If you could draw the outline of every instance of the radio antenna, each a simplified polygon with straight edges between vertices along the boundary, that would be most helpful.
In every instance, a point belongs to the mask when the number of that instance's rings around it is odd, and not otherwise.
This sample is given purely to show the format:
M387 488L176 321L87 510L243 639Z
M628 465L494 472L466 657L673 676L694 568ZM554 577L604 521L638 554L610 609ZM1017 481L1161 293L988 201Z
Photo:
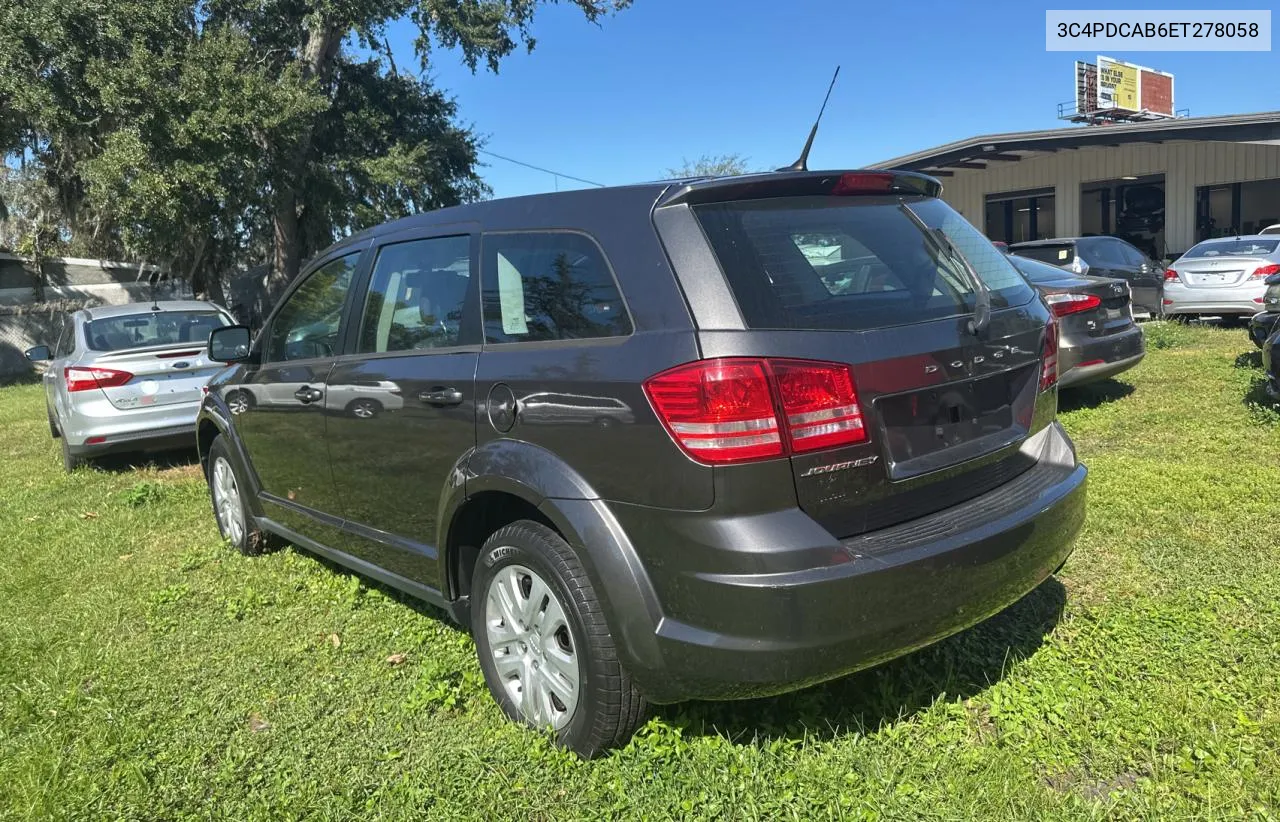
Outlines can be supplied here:
M821 108L802 151L798 159L790 165L776 170L780 172L795 171L807 171L807 160L827 103L841 68L837 66L833 75Z

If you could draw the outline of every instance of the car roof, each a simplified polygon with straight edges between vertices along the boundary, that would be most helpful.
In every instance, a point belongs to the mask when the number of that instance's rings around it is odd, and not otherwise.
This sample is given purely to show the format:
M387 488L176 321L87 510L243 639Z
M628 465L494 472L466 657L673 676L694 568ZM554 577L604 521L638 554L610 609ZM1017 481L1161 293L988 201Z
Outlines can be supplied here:
M224 314L226 310L211 302L195 300L162 300L155 302L141 302L113 305L106 305L83 309L86 320L92 320L137 314L145 314L156 313L154 306L161 312L202 311L217 311Z
M724 177L695 177L557 192L548 192L476 202L429 211L370 227L340 240L312 257L303 267L346 247L405 230L469 223L522 223L530 212L555 214L561 208L567 213L587 209L594 214L608 214L610 209L639 200L646 201L650 207L680 203L692 204L705 200L753 199L763 196L779 196L779 192L801 192L806 185L826 181L832 182L846 174L890 175L916 193L938 196L942 185L935 179L919 172L848 169L764 172Z
M1013 243L1009 245L1010 249L1026 248L1042 246L1050 246L1076 242L1083 240L1094 239L1094 237L1062 237L1058 238L1046 239Z

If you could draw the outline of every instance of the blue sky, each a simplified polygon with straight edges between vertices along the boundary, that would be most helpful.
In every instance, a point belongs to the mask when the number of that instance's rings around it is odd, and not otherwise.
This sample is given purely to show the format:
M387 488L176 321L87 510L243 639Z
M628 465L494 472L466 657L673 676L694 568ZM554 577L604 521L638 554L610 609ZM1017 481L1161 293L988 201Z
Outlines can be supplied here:
M975 134L1055 127L1057 103L1074 98L1073 60L1095 58L1097 54L1044 51L1045 6L1018 0L993 0L984 3L829 0L634 0L633 7L593 27L571 4L542 6L534 23L535 51L507 57L497 75L482 70L473 75L452 52L435 51L429 71L437 86L457 97L460 117L486 137L488 150L608 185L660 178L666 169L703 154L740 153L760 168L773 168L795 160L836 63L843 67L810 159L812 168L855 167ZM1197 116L1280 109L1280 55L1273 53L1104 52L1111 56L1176 74L1175 104ZM551 176L485 156L482 173L498 197L554 190L558 182ZM400 65L412 64L412 27L397 23L388 36ZM1203 8L1207 3L1129 2L1124 8ZM582 186L562 178L560 188ZM1233 7L1266 8L1238 2Z

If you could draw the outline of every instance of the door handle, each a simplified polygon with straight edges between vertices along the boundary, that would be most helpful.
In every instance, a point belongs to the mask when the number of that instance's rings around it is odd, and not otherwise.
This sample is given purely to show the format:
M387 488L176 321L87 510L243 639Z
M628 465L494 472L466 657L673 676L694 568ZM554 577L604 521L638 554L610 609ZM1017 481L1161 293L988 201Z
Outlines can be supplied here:
M445 406L460 405L463 401L464 397L462 392L455 388L437 388L421 391L417 396L421 402L432 405Z
M304 404L319 401L323 395L320 390L307 386L303 386L294 392L294 397Z

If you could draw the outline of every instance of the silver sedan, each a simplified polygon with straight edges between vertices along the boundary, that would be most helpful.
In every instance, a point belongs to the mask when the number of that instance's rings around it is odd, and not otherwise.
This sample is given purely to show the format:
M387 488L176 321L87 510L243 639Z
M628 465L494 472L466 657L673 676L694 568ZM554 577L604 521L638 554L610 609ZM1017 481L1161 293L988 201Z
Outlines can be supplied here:
M69 472L87 459L111 453L161 450L194 444L195 420L206 382L223 366L206 358L206 341L212 329L235 323L224 309L212 303L200 301L167 301L108 306L76 311L66 318L52 347L40 344L25 352L29 360L47 363L43 377L51 435L61 439L64 465Z
M1265 280L1269 275L1280 273L1280 238L1272 234L1210 239L1194 246L1179 258L1165 273L1163 301L1165 316L1188 317L1202 315L1214 315L1233 318L1250 316L1262 310L1266 288Z

